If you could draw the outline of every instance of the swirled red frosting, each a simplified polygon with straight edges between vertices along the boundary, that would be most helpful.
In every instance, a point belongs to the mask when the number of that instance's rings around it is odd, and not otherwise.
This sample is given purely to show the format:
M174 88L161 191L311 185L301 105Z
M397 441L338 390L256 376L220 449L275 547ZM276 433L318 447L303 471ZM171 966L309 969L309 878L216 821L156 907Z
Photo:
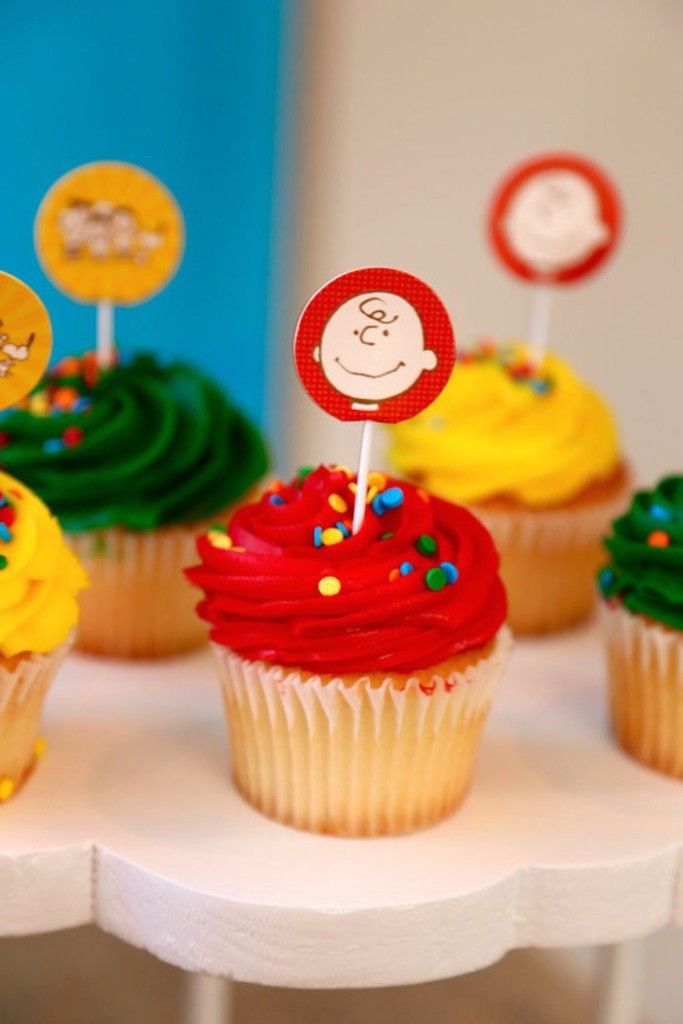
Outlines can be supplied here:
M201 564L186 571L191 581L205 592L197 613L210 624L211 639L244 657L326 674L360 673L381 670L404 672L431 667L458 653L484 646L496 633L506 617L506 596L498 574L498 557L488 532L469 511L431 496L402 481L371 473L368 505L363 526L356 536L350 533L356 478L344 468L323 466L286 484L272 484L259 502L239 508L227 526L217 524L197 541Z

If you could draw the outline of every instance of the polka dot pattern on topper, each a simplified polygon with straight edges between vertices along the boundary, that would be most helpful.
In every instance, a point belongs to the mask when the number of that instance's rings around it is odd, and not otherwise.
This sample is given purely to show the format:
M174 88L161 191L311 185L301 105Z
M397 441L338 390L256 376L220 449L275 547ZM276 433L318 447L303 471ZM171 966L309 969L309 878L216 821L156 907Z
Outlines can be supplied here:
M38 257L46 273L59 289L76 300L89 303L108 301L118 305L135 304L148 298L166 285L177 269L182 255L184 236L183 216L171 193L152 175L138 167L120 162L111 161L84 165L68 173L53 185L42 202L35 222L35 241Z
M527 281L559 285L570 284L591 274L599 268L613 251L620 237L622 220L621 204L615 185L600 167L581 156L564 153L550 153L530 158L512 169L496 190L488 214L488 235L494 251L509 271Z
M448 313L438 296L421 280L401 270L375 267L355 270L335 278L319 290L308 302L297 324L294 341L294 358L302 383L313 400L332 416L344 421L365 420L396 422L414 416L433 401L448 381L455 362L455 338Z

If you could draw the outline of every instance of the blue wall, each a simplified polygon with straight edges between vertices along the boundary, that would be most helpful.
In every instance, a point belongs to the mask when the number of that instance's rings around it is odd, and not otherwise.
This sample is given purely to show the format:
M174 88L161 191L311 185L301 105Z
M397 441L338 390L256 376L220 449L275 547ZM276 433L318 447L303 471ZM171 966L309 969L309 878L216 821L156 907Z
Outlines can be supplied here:
M138 164L160 178L176 196L186 220L186 254L177 275L162 293L142 305L117 311L116 338L124 350L143 346L202 362L252 413L262 414L273 208L275 140L284 0L115 0L107 6L94 0L32 0L3 0L0 11L3 87L0 174L0 266L27 281L40 293L53 317L56 356L93 346L95 327L95 309L68 301L47 281L35 257L32 240L33 221L40 200L54 180L76 165L100 159L118 159ZM235 383L233 365L239 365L240 384Z

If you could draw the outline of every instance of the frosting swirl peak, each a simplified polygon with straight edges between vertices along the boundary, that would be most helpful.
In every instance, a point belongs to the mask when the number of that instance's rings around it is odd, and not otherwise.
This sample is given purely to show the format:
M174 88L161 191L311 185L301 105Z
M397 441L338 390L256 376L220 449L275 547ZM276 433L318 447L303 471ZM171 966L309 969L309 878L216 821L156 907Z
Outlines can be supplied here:
M260 434L206 375L183 363L163 364L151 355L140 355L108 370L99 371L92 355L67 359L58 365L26 403L26 408L10 411L0 418L0 464L17 474L44 499L69 533L114 526L140 530L197 521L217 513L241 496L264 474L268 458Z
M22 653L47 653L63 642L78 620L77 593L87 585L87 578L75 556L66 545L59 525L43 503L26 486L0 471L0 654L7 659Z
M604 401L575 375L566 362L549 353L538 371L529 363L525 345L486 345L460 358L446 388L431 406L415 418L392 427L392 460L397 469L447 499L472 505L503 496L531 507L553 506L574 498L589 485L609 477L618 468L620 455L614 420Z
M498 557L487 530L466 510L432 497L410 485L378 473L371 474L368 509L360 533L351 535L351 518L355 493L355 478L345 467L324 467L302 472L292 483L271 485L259 502L238 509L227 528L215 527L197 541L201 564L187 571L190 579L205 592L197 611L210 625L211 638L251 660L262 660L325 674L368 672L378 670L405 672L431 667L458 653L485 645L499 629L506 616L506 597L498 573Z
M612 535L604 542L611 557L610 563L599 572L598 581L601 592L607 598L619 598L631 612L639 613L676 629L683 630L683 476L670 476L660 481L652 491L643 490L635 494L628 512L613 522Z

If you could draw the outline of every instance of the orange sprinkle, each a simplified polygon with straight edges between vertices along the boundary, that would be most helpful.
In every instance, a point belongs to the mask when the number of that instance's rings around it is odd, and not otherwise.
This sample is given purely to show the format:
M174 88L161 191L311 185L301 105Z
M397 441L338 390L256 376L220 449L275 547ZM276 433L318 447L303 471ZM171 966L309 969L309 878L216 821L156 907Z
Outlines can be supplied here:
M671 542L669 535L664 530L655 530L649 534L647 541L648 545L653 547L664 548L669 546Z
M389 579L392 583L400 577L400 572L398 568L393 568L389 574Z

